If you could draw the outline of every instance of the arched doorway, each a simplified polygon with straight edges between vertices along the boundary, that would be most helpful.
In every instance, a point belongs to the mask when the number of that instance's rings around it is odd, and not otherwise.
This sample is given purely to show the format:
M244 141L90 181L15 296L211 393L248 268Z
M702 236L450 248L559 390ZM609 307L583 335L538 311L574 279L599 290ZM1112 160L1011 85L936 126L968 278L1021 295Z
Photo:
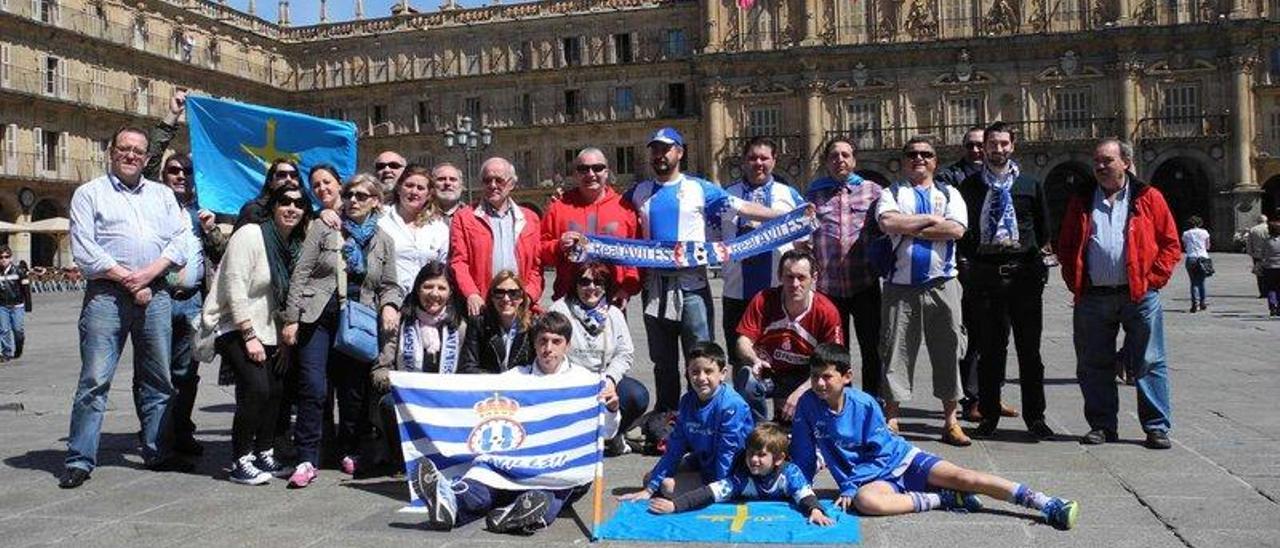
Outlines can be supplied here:
M1195 160L1184 156L1178 156L1165 161L1153 173L1150 182L1162 192L1170 208L1180 232L1188 228L1186 221L1192 215L1199 215L1209 227L1213 225L1211 214L1210 197L1212 182L1201 164Z
M1276 175L1267 180L1262 186L1263 192L1261 200L1261 214L1266 215L1270 218L1274 215L1277 207L1280 207L1280 175ZM1249 223L1252 224L1252 219Z
M1096 184L1092 171L1086 164L1074 161L1069 161L1058 165L1050 170L1045 180L1045 196L1049 213L1049 226L1051 234L1047 235L1050 240L1055 240L1064 215L1068 198L1082 185L1091 185Z
M874 182L883 187L888 187L891 183L890 179L882 174L876 171L868 169L855 170L855 174L856 174L866 180Z
M57 235L41 233L31 234L31 266L55 266L57 262L57 256L59 248ZM63 216L63 208L52 200L47 199L37 202L32 211L32 222Z

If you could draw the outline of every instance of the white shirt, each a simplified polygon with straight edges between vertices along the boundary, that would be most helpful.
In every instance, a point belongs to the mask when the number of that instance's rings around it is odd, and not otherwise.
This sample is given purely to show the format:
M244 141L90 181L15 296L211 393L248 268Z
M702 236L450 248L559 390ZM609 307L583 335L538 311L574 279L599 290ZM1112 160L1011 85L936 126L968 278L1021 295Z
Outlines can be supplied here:
M554 373L544 373L536 362L512 368L502 373L504 375L520 375L538 377L554 375L570 375L575 378L590 379L602 379L598 373L593 373L581 367L573 365L568 359L564 359ZM603 437L607 440L616 435L620 424L620 406L619 409L611 412L605 409L605 416Z
M1206 229L1200 228L1193 228L1186 231L1182 234L1182 242L1186 259L1199 258L1205 258L1209 257L1210 236Z
M379 219L378 226L394 240L396 256L395 260L398 283L407 295L412 294L412 284L420 269L431 261L446 262L449 249L449 226L442 219L438 218L420 227L412 225L400 217L396 207L388 207L388 212Z
M939 278L953 278L958 275L955 253L955 241L933 241L902 235L892 235L891 240L896 250L895 262L888 283L903 285L922 285ZM948 187L949 198L934 184L927 188L901 183L883 189L876 213L877 219L882 219L886 213L893 212L908 214L931 214L940 215L949 221L954 221L967 228L967 209L960 192L955 187ZM893 192L895 186L899 187L895 197Z
M777 285L777 267L781 256L792 248L792 244L788 243L778 247L769 254L742 260L733 260L723 265L721 274L724 280L723 296L727 298L748 301L760 290ZM795 189L783 183L772 180L752 189L745 181L739 181L725 190L730 196L762 205L781 212L789 212L805 202ZM740 235L739 230L744 234L750 231L745 225L746 220L736 215L721 215L720 232L725 242Z

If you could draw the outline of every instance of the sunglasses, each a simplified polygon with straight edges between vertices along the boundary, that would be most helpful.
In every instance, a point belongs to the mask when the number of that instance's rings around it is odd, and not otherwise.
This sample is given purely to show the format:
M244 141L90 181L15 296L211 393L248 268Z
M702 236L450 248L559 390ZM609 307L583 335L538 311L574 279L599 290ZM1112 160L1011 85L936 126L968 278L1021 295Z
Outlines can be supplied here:
M906 158L914 160L923 159L932 159L936 156L934 152L930 151L916 150L912 150L914 151L909 151L904 154Z
M10 259L11 257L11 255L7 255L7 254L5 255L0 255L0 259Z
M366 201L375 198L374 194L369 194L364 192L352 191L347 191L342 193L342 197L347 200Z
M192 173L191 169L175 166L174 167L170 167L165 170L165 173L169 175L174 175L185 174L189 175Z
M604 288L604 281L592 278L583 277L576 280L576 285L579 287L588 287L592 286Z
M404 167L404 164L397 162L375 162L374 166L375 170L392 169L400 169Z
M283 197L277 203L277 207L289 207L291 206L306 210L307 202L305 198L297 198Z
M275 179L280 180L289 178L296 179L298 175L297 171L293 170L277 170L273 175Z
M585 174L589 172L601 173L608 169L608 166L603 164L594 164L590 165L579 165L575 166L576 173Z
M492 290L492 295L495 300L509 299L510 300L519 300L524 291L518 288L506 289L496 288Z

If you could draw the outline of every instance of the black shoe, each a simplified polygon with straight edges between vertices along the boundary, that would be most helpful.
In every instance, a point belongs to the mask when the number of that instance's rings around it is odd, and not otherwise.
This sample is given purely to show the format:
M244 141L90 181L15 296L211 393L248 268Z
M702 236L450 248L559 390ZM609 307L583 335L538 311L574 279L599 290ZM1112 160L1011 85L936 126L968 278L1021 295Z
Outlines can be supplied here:
M59 487L63 489L72 489L80 487L86 481L90 478L90 473L82 468L72 467L68 467L65 471L59 482Z
M1030 423L1027 428L1029 434L1036 440L1049 440L1054 438L1055 433L1043 420Z
M618 457L632 452L632 449L620 431L619 433L605 443L604 454L607 457Z
M1148 431L1146 437L1144 446L1148 448L1157 450L1170 449L1172 445L1167 433L1164 431Z
M501 533L515 532L520 533L525 533L538 528L545 527L544 515L551 501L550 495L544 491L538 490L530 490L520 494L510 506L493 510L486 516L486 524L491 531Z
M204 452L203 445L198 442L193 438L188 437L176 440L174 443L173 449L179 453L192 456L202 456Z
M145 464L145 468L154 472L168 472L189 473L193 471L195 466L191 463L175 456L169 457L153 461Z
M980 422L978 426L970 430L970 434L972 437L983 438L989 438L993 437L997 430L998 420L985 419Z
M1086 434L1080 439L1080 443L1084 445L1099 445L1105 443L1109 443L1118 441L1118 435L1116 432L1102 429L1093 429Z

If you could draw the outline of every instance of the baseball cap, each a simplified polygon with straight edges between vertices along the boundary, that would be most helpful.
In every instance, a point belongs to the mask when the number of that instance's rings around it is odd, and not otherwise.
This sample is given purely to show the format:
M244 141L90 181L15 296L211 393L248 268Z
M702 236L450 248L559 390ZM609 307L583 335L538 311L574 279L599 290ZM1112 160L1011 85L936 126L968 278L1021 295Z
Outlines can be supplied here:
M648 142L649 145L658 142L684 147L684 142L680 133L672 127L665 127L656 131Z

